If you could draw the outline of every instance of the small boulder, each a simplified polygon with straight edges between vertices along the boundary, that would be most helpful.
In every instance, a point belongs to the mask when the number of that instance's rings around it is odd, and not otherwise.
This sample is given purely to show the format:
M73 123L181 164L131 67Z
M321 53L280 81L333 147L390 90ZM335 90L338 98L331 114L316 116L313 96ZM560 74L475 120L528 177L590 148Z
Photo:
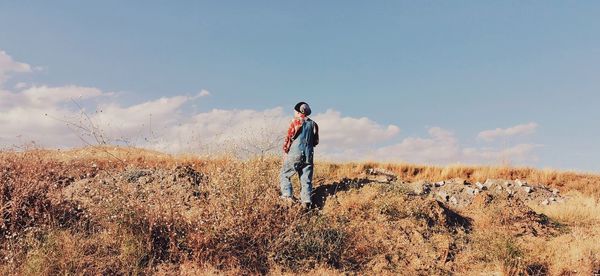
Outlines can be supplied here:
M458 201L456 197L452 196L449 200L450 204L454 205L458 205Z
M439 191L438 190L437 195L442 201L447 202L449 199L449 195L444 191Z
M483 190L487 190L487 186L486 186L483 184L479 182L478 182L475 184L478 189Z
M471 196L475 196L475 195L479 194L480 190L479 189L467 188L466 191L467 194Z
M544 205L548 205L550 203L549 200L545 199L547 200L542 201L541 204Z
M515 182L515 184L517 187L521 187L525 185L525 183L524 183L519 179L518 178Z

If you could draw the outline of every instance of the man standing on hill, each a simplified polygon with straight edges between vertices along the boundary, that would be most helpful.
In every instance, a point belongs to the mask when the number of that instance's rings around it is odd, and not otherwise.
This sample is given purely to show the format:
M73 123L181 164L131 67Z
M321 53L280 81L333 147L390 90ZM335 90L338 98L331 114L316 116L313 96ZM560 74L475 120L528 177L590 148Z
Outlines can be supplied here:
M295 115L289 127L283 148L284 152L284 161L281 173L281 198L286 200L293 201L293 194L291 178L296 172L299 176L301 185L301 200L305 208L310 208L312 203L311 198L312 190L313 166L314 148L319 142L318 125L308 117L312 113L308 104L304 102L300 102L295 107Z

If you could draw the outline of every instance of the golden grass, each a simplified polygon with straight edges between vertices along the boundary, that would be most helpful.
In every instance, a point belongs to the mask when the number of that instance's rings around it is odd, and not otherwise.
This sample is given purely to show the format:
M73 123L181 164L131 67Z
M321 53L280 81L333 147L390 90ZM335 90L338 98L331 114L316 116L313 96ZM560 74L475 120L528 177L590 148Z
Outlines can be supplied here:
M205 275L273 274L273 275L313 274L467 274L539 275L539 271L552 275L587 275L600 270L600 176L531 168L448 166L448 167L412 165L411 164L346 163L347 164L316 163L315 187L332 183L345 178L361 178L366 169L377 167L395 172L402 181L437 181L458 178L482 182L487 179L521 179L560 188L568 199L565 203L545 207L529 206L562 226L555 235L516 235L505 228L494 226L493 219L454 213L436 201L407 195L404 191L387 185L374 185L339 192L325 203L323 210L305 215L297 205L290 208L278 200L278 171L282 160L276 158L239 160L227 156L201 159L192 156L175 156L131 148L88 148L68 151L35 150L26 152L0 152L0 274L158 274L158 275ZM203 174L200 190L176 179L190 170ZM156 173L140 182L129 182L121 176L124 171L149 170ZM472 229L459 219L490 220L489 225Z
M405 181L416 181L420 180L435 181L454 179L464 179L473 182L484 182L488 179L519 179L527 181L530 183L543 184L553 187L559 188L564 191L578 191L584 194L594 196L600 199L600 175L588 173L582 173L544 169L542 170L524 167L488 166L472 166L452 165L444 167L440 166L405 164L354 163L337 164L331 163L317 164L317 175L337 179L345 177L351 178L360 176L367 168L383 168L397 174L399 178Z
M545 206L532 205L530 207L538 213L542 213L559 222L568 225L573 226L596 225L600 225L600 202L596 199L592 197L586 196L576 191L567 193L565 196L569 199L564 203Z

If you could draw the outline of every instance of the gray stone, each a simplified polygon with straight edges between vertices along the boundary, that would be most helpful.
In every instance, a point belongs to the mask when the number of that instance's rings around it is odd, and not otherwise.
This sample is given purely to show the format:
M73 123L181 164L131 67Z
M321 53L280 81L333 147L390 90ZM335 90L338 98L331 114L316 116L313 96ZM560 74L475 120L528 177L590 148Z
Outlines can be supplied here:
M435 187L440 187L445 185L446 184L445 181L440 181L435 183Z
M521 187L525 184L519 179L518 178L515 182L515 184L517 187Z
M527 186L523 186L522 188L524 192L525 191L527 193L532 193L533 191L532 187Z
M478 182L475 184L478 189L483 190L487 190L487 186L486 186L479 182Z
M380 168L371 168L366 171L366 173L369 175L380 176L384 176L385 178L386 181L384 182L389 182L396 181L398 178L396 174L388 170ZM385 179L384 178L380 178L383 179Z
M431 191L431 186L429 183L422 181L416 181L418 182L407 183L403 185L409 189L409 190L418 195L422 195L427 194Z
M139 179L145 176L151 175L153 173L149 170L133 170L129 171L123 172L121 176L128 182L130 183L138 181L138 179Z
M447 193L444 191L438 191L437 194L438 197L444 201L448 201L449 197Z
M458 205L458 201L456 197L452 196L451 198L450 196L449 202L454 205Z
M380 183L386 183L388 184L394 181L396 179L392 177L387 175L369 175L371 176L367 177L368 180Z
M479 194L480 191L478 190L480 189L468 188L467 187L466 192L467 194L473 196Z
M540 203L543 205L548 205L549 203L549 201L547 200L545 200Z

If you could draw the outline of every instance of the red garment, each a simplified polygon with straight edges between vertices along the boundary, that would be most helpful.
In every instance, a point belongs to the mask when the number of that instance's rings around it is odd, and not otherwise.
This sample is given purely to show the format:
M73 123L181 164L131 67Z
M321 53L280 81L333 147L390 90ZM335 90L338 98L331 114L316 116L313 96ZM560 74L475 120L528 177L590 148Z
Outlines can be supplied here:
M300 114L300 118L294 118L289 127L287 132L287 136L284 143L283 149L285 153L288 153L291 147L292 143L298 132L298 131L302 126L306 117L304 114Z

